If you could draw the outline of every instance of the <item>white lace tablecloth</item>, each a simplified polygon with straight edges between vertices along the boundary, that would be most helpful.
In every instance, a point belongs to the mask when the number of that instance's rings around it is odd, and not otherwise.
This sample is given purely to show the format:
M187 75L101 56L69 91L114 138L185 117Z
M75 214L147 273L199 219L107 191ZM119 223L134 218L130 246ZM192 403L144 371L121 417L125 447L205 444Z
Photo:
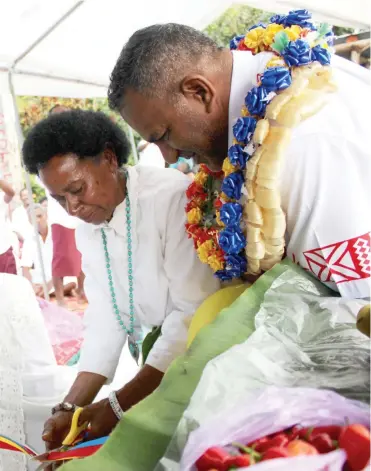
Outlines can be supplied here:
M20 309L24 308L23 303L16 305L18 309L15 309L14 296L19 296L19 292L10 291L16 287L12 280L8 281L8 276L0 275L0 389L0 434L5 435L24 444L25 438L23 424L22 399L23 393L22 380L23 358L21 345L18 343L15 331L16 326L25 327L24 322L22 320L23 315ZM0 471L24 471L26 468L26 461L23 454L0 450Z

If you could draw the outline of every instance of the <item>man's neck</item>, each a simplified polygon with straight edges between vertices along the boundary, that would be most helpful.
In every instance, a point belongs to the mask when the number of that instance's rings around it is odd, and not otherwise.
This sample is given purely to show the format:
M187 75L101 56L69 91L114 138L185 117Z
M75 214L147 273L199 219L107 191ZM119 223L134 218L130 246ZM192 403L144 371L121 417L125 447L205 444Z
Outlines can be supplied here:
M233 65L233 56L231 50L225 49L222 53L222 63L223 67L221 75L221 85L220 90L221 94L221 98L225 120L228 122L229 103L230 99L232 79Z
M46 239L48 234L48 227L40 229L39 228L39 233L43 241L45 242Z

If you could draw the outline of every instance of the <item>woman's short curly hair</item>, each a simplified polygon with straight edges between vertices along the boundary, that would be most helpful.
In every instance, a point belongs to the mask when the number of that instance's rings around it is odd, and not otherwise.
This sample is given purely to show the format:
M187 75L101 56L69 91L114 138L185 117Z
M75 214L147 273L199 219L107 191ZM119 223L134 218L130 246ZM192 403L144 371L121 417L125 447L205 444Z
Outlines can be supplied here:
M96 158L107 147L111 148L116 155L119 167L127 163L130 152L130 147L125 134L108 116L100 112L77 110L70 110L62 113L50 115L32 128L23 145L23 161L26 168L30 173L36 174L54 157L69 154L75 154L79 159Z

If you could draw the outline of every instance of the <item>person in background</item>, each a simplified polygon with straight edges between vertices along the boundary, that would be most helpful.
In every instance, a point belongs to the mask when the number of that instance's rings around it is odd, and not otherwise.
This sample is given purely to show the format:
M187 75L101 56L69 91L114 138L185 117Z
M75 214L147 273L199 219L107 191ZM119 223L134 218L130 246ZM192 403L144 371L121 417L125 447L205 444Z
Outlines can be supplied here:
M35 204L35 215L38 229L38 233L42 255L45 276L48 292L53 292L52 269L53 247L53 243L50 230L48 226L47 213L44 207L39 204ZM42 272L39 260L36 237L37 236L33 235L25 240L22 252L22 256L21 263L23 276L30 281L37 296L44 297ZM70 294L72 289L76 287L76 283L70 283L64 287L64 295ZM28 216L31 220L30 208L28 210Z
M33 230L32 223L30 223L28 216L27 211L30 205L28 190L24 188L20 191L19 196L22 204L15 209L11 215L12 225L13 230L16 234L20 243L23 244L24 240L33 234Z
M194 179L193 166L194 168L194 162L192 158L179 157L177 162L169 165L169 168L173 168L178 170L185 174L189 178L192 180Z
M43 207L46 212L48 208L48 200L46 196L42 198L41 198L39 202L39 204Z
M64 294L64 277L77 277L77 295L79 302L84 303L86 299L84 291L84 275L81 269L81 255L76 246L75 235L75 230L81 222L77 218L71 216L63 209L61 205L54 200L46 190L46 194L48 201L48 212L49 222L51 229L53 245L52 275L55 294L57 302L60 306L65 307ZM57 114L70 111L67 107L57 104L49 111L49 115Z
M158 146L152 143L143 140L138 143L139 165L151 166L161 168L165 168L165 161L162 155L161 151Z
M67 107L58 103L52 107L49 111L49 115L52 114L56 114L71 110Z
M17 274L16 263L12 247L12 237L8 216L8 205L14 197L15 193L11 185L4 180L0 174L0 273Z

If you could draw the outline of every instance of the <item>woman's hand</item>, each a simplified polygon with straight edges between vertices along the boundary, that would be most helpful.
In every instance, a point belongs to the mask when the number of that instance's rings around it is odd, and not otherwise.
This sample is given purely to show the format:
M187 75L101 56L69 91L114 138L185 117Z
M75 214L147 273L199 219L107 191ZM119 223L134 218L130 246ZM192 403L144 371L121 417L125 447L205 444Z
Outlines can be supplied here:
M89 440L109 435L118 422L118 420L111 407L108 398L84 407L79 419L79 425L88 422L90 426L86 440Z
M48 451L60 447L62 444L62 442L69 432L70 430L73 415L73 411L58 411L46 421L44 425L44 430L42 436L43 441L46 442L46 448Z
M45 422L43 431L42 438L45 442L47 452L59 448L62 444L62 442L69 432L70 430L73 414L73 412L59 411L52 416ZM63 464L63 462L60 462L56 465L51 465L46 468L46 471L52 471ZM47 453L43 456L47 457Z

